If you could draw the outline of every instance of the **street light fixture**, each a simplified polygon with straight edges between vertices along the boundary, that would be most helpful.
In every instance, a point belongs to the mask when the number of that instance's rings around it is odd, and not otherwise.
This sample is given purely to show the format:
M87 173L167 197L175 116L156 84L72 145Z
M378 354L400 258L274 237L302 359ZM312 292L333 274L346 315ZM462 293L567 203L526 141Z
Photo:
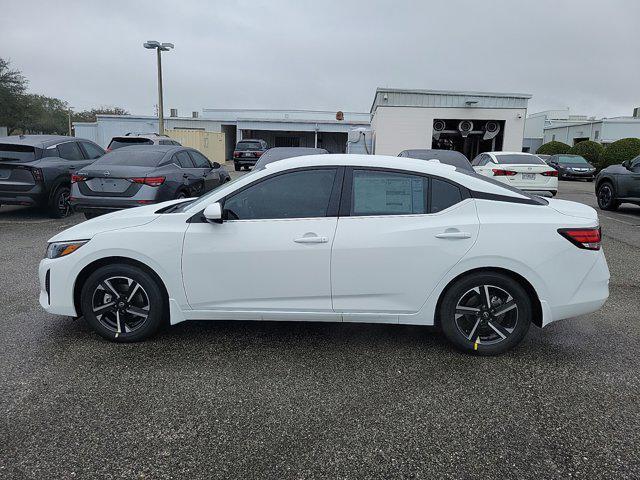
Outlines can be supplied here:
M173 43L161 43L157 41L147 41L142 45L147 49L155 49L157 53L158 86L158 94L159 98L158 103L159 134L164 135L164 126L163 103L162 78L161 53L163 51L168 51L174 48Z

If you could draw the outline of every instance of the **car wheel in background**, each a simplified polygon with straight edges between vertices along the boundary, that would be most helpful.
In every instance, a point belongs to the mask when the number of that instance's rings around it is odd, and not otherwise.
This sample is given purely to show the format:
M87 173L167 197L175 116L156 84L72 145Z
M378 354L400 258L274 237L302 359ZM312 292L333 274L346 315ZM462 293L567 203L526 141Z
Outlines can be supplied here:
M188 198L185 192L183 191L179 191L175 198L176 199L183 199Z
M156 280L144 270L128 264L114 264L100 268L90 275L83 286L81 294L81 310L86 321L97 333L107 339L118 342L134 342L147 338L155 333L163 321L166 309L166 301L162 289Z
M48 207L52 216L56 218L65 218L71 214L71 207L69 202L70 192L70 187L63 185L59 185L56 189L51 197Z
M598 205L602 210L615 210L619 207L620 203L619 201L615 200L615 196L613 186L609 181L604 181L598 188L596 193Z
M460 279L447 289L441 302L439 313L440 325L445 336L460 350L478 355L494 355L502 353L512 348L522 341L530 326L532 315L532 300L521 285L508 276L494 272L469 274Z
M235 172L236 171L240 171L241 169L241 167L236 163L234 163Z

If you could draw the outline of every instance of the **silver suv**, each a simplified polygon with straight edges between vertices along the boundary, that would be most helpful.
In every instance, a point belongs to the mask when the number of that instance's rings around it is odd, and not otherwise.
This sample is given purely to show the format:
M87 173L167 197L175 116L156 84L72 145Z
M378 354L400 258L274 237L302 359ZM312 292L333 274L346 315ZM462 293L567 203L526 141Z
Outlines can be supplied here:
M168 145L181 146L181 144L175 140L172 139L166 135L160 135L156 133L128 133L124 136L113 137L107 148L107 151L111 151L120 148L133 145Z

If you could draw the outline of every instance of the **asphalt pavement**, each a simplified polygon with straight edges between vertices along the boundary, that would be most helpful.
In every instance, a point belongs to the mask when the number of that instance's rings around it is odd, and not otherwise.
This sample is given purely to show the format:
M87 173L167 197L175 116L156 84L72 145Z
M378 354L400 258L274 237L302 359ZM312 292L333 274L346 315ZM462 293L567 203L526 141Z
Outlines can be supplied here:
M46 314L38 304L37 266L50 236L83 219L79 216L53 221L40 212L16 207L0 207L0 405L4 413L0 428L0 478L147 478L297 478L545 478L640 478L640 208L623 206L618 212L599 212L604 236L603 244L612 275L610 299L599 312L553 324L543 330L533 327L520 347L500 357L479 358L455 352L435 329L411 326L310 323L188 322L163 331L149 342L127 345L113 344L92 333L83 321ZM560 197L596 206L592 183L560 182Z

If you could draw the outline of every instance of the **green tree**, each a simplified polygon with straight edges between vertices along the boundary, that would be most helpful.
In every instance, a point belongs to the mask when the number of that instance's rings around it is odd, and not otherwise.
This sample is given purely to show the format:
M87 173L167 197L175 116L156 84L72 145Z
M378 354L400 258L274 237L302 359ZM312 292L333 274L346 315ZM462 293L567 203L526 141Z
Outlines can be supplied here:
M96 115L129 115L129 112L123 108L115 106L102 106L100 107L73 113L72 118L73 122L96 122Z
M579 142L570 149L568 153L575 155L579 155L583 157L592 164L597 167L599 167L600 158L603 148L601 144L590 140Z
M7 59L0 58L0 126L6 126L10 133L14 130L16 125L19 121L22 108L21 102L27 86L28 82L21 72L10 67L10 63Z
M541 154L547 155L562 154L567 154L571 148L570 146L562 142L555 141L551 141L542 145L537 149L536 153Z
M640 154L640 138L624 138L611 143L606 146L601 156L601 167L603 168L610 165L619 164L625 161L633 159Z

